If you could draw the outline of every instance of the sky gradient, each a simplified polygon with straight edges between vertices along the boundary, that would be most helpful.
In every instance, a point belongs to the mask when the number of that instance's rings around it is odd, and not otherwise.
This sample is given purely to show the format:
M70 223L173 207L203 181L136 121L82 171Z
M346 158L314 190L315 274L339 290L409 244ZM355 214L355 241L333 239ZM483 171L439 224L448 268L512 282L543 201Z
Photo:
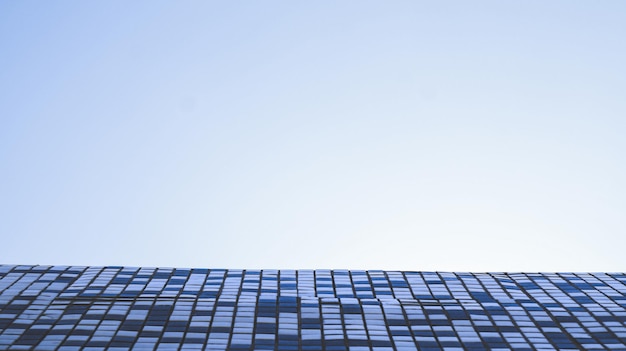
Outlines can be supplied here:
M4 2L0 3L0 263L241 268L328 268L482 271L626 271L626 97L626 1L481 1L473 2L451 1L315 1L213 2L196 1Z

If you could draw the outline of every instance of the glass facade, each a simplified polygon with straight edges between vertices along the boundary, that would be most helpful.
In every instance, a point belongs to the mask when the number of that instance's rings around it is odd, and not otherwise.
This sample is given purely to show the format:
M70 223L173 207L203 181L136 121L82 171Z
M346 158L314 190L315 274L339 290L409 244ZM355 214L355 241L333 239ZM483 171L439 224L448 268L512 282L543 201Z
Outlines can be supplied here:
M334 350L339 351L446 350L626 350L626 273L462 273L338 270L250 270L0 265L0 350Z

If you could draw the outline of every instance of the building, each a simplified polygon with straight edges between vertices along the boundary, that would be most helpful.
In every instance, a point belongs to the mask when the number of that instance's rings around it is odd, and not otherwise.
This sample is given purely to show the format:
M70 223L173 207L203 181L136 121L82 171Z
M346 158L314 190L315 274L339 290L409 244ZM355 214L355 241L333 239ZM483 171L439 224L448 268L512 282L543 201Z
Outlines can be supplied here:
M0 265L0 350L354 350L626 350L626 273L461 273L340 270L250 270Z

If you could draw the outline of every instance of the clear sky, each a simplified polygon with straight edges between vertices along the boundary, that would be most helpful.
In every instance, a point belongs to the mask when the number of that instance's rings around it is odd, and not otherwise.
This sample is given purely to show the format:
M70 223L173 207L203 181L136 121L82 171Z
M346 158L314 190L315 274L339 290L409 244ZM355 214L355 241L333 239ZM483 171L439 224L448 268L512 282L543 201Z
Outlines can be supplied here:
M626 1L567 1L6 1L0 2L0 263L245 268L325 268L492 271L626 271Z

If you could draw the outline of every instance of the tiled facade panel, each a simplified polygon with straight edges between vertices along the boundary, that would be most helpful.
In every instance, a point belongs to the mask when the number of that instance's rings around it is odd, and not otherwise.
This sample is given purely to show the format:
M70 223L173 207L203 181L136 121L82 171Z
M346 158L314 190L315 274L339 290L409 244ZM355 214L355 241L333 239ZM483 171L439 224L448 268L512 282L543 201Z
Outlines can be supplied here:
M103 267L19 266L2 265L0 269L0 350L316 350L356 351L375 350L626 350L626 275L597 273L460 273L326 270L244 270Z

